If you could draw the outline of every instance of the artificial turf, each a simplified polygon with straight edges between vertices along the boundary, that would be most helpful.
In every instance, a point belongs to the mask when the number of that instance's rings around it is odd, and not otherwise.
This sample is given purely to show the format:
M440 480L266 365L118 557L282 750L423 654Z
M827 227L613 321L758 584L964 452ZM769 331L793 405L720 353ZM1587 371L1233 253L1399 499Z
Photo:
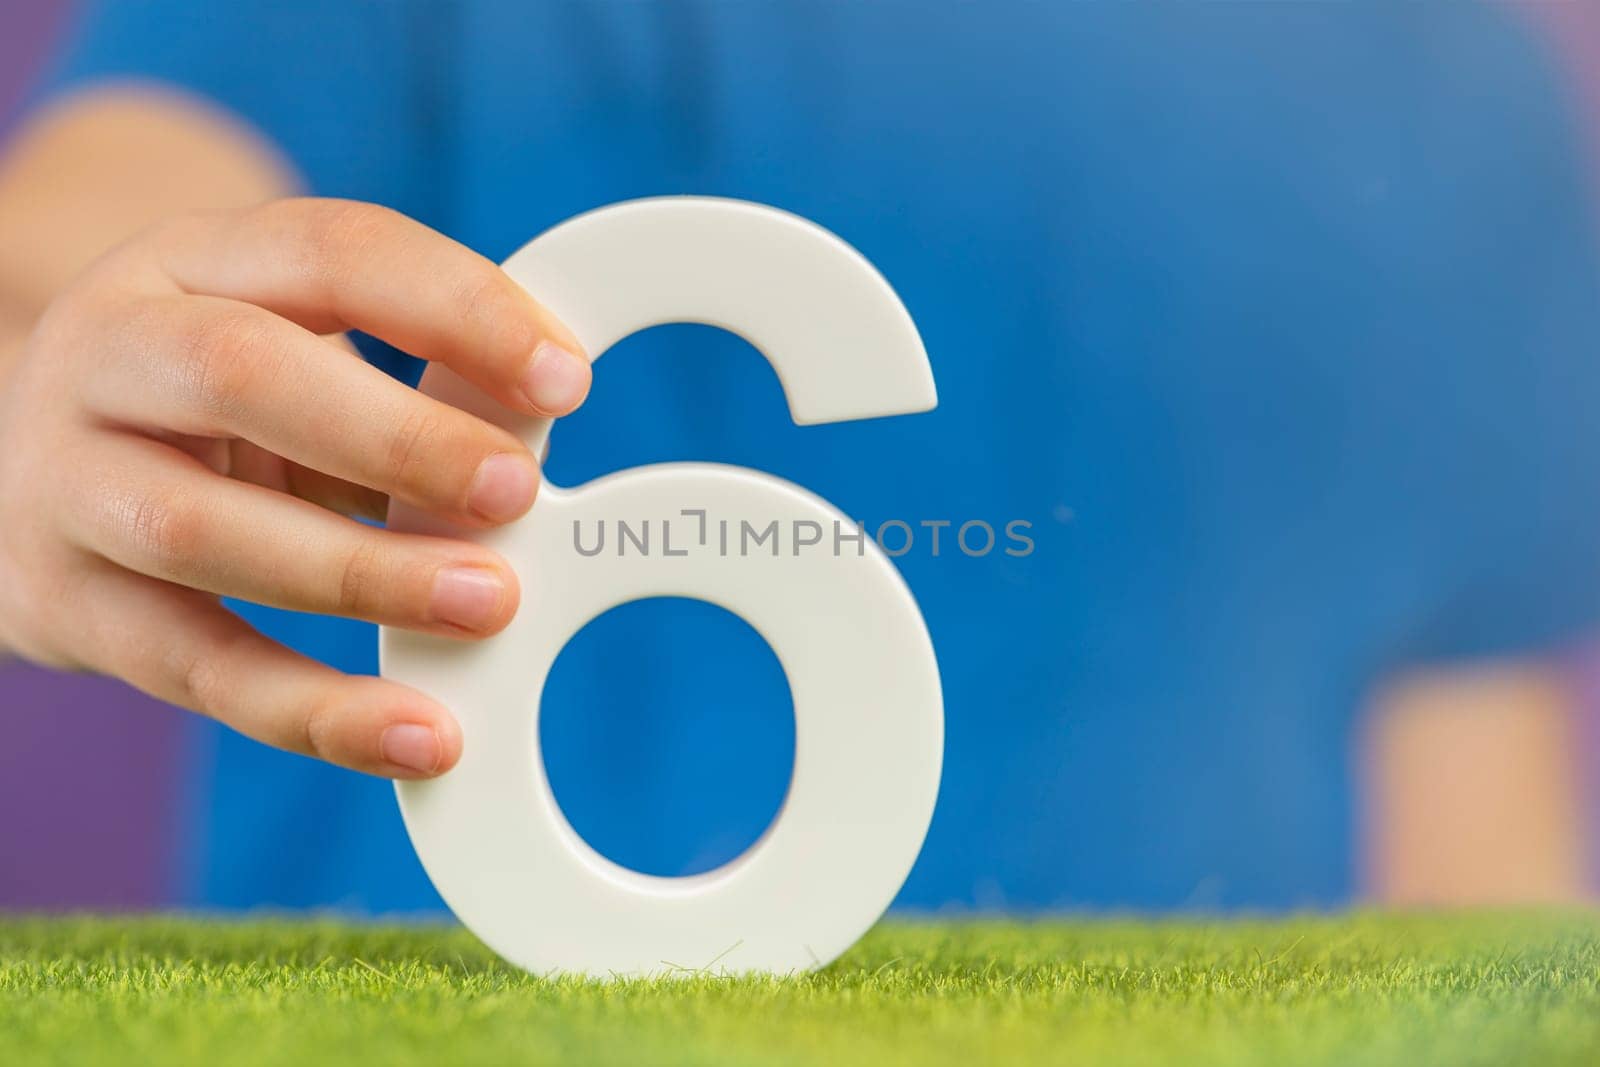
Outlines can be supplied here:
M1600 915L1567 913L1447 916L1356 915L1261 921L1132 920L888 921L839 961L820 973L787 978L730 978L688 973L672 980L601 983L531 977L504 965L459 927L355 925L330 921L205 921L170 919L16 919L0 921L0 1063L442 1063L975 1064L979 1063L1170 1064L1600 1064Z

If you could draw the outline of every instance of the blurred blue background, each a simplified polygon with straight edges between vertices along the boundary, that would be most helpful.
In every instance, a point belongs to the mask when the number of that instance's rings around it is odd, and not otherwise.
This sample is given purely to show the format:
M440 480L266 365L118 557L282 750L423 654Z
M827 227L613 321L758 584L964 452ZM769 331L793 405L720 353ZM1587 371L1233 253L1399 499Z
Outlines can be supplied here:
M1343 904L1360 891L1358 723L1375 685L1404 668L1558 649L1588 633L1600 608L1600 277L1584 78L1599 39L1587 25L1562 54L1536 15L1492 4L722 4L148 3L75 9L53 28L29 101L116 79L154 80L208 98L283 147L313 192L391 204L498 260L561 218L617 199L666 193L709 193L768 202L814 219L865 252L899 291L924 334L942 399L930 415L803 429L789 425L777 379L746 343L704 327L664 327L624 341L600 363L590 404L557 427L548 478L564 485L648 461L703 458L765 469L805 485L861 519L1029 521L1037 549L1027 558L914 550L897 561L926 613L946 683L947 761L939 809L901 906L1281 908ZM547 691L543 742L558 798L579 832L618 862L663 875L713 867L755 840L782 800L795 729L781 670L758 636L727 613L691 602L646 602L600 618L566 650ZM388 785L268 750L213 726L173 715L148 728L184 780L141 832L172 844L138 892L90 903L413 911L441 907L407 844ZM371 627L242 608L275 634L349 670L376 668ZM414 378L410 360L367 344L372 359ZM68 683L15 671L12 693ZM71 884L29 891L52 906L76 899Z

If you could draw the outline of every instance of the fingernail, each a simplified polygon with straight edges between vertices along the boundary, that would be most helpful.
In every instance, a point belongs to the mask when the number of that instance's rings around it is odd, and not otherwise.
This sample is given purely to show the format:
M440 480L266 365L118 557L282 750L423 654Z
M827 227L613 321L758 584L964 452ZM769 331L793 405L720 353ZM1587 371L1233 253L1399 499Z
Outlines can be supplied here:
M530 404L541 411L552 414L566 413L579 405L587 393L591 379L589 364L586 359L551 342L542 342L536 349L521 384L522 392Z
M470 630L484 630L497 619L505 594L504 582L492 571L479 567L453 566L440 569L434 580L431 597L431 611L434 619Z
M380 737L380 755L386 762L424 774L432 774L441 763L442 751L438 736L433 728L417 724L397 724L387 728Z
M478 516L491 522L505 522L517 517L531 507L537 487L537 472L530 458L510 453L496 453L483 461L477 471L469 491L468 506Z

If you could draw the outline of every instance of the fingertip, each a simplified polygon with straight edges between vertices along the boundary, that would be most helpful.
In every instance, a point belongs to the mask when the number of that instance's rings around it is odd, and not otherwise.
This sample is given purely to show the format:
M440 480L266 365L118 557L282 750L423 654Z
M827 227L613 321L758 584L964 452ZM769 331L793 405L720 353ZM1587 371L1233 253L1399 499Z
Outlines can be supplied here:
M520 584L513 569L498 556L443 568L435 576L428 621L442 625L447 636L482 639L500 633L510 624L520 604Z
M402 721L385 727L379 739L379 756L389 777L412 780L433 778L446 773L458 763L462 752L462 739L459 725L447 713L429 722Z
M439 743L440 759L433 772L435 776L444 774L455 767L463 754L463 736L459 725L453 716L446 713L434 724Z
M469 488L467 503L470 513L479 520L494 524L506 523L520 517L532 507L539 485L539 470L533 456L525 450L494 453L483 460L476 472Z
M503 598L500 605L501 613L484 636L491 636L504 630L514 618L520 606L520 582L514 569L502 560L497 562L496 568L503 584Z
M440 776L456 766L462 755L463 737L460 725L451 712L441 705L418 693L418 699L402 712L381 734L379 749L382 758L398 769L390 777L423 779ZM421 730L404 730L390 739L390 731L406 727L417 727ZM413 744L419 746L408 754L402 746ZM391 757L409 755L416 758L396 760ZM385 742L393 743L395 749L391 752Z
M343 717L342 738L315 753L328 760L371 774L397 780L425 780L446 773L460 761L462 750L462 733L458 723L446 708L419 692L384 679L360 679L370 684L367 698L352 703ZM365 715L359 709L363 704L369 709Z
M508 567L479 561L464 563L453 563L440 568L434 575L424 622L438 626L451 636L486 637L503 630L516 610L516 582Z
M379 758L394 771L394 777L411 778L434 777L443 761L443 748L437 727L423 723L404 722L393 724L384 729L379 740Z
M541 333L544 338L564 349L579 356L586 364L592 362L590 355L573 331L547 308L536 302Z
M592 371L588 358L549 339L537 346L519 384L521 394L530 409L539 414L554 416L565 415L580 406L586 398L592 383Z

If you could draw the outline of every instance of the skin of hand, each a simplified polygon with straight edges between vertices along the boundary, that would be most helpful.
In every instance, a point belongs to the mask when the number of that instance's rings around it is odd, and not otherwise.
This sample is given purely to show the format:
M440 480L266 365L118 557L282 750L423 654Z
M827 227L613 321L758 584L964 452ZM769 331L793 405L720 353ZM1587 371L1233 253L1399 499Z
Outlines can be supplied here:
M1430 665L1387 680L1377 693L1361 729L1363 876L1367 893L1381 905L1409 907L1498 907L1579 903L1593 897L1592 829L1585 814L1583 694L1570 673L1556 664L1533 661L1492 661Z
M510 433L408 388L358 359L336 334L359 328L423 359L440 360L515 411L559 416L580 405L590 385L589 362L567 329L490 261L397 212L358 202L287 197L249 208L171 215L101 256L50 299L4 367L0 403L0 644L42 664L107 673L275 746L388 778L422 778L446 772L460 758L462 735L448 710L423 694L384 679L344 675L262 636L219 603L222 596L470 639L502 630L519 606L516 576L502 558L468 541L395 533L353 520L382 517L391 496L470 526L502 524L527 512L539 484L537 459Z

